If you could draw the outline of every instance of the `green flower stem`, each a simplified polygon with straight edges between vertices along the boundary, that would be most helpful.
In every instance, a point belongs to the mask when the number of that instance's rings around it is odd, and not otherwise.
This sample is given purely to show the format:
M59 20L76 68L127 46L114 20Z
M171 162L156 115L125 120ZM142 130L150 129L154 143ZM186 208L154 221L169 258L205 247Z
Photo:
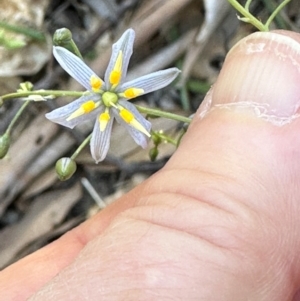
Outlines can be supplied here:
M286 0L282 2L274 11L268 19L266 23L265 24L265 25L268 29L270 25L273 20L283 7L288 4L291 0Z
M286 30L290 29L290 27L285 19L285 18L281 17L283 16L279 14L277 15L276 15L273 21L274 22L276 23L276 27L282 29L286 29ZM269 14L270 16L276 8L277 6L276 0L262 0L262 2L266 8Z
M87 144L90 142L92 135L91 133L80 145L72 155L70 158L75 161L76 158Z
M12 93L4 95L1 98L2 101L5 101L9 99L22 98L27 97L31 95L48 96L53 96L57 97L66 96L70 96L79 97L84 95L88 92L71 91L55 90L37 90L35 91L25 91Z
M72 52L80 58L83 59L83 58L77 46L73 40L73 39L69 42L69 47L74 51Z
M190 124L191 122L191 118L182 116L175 114L159 110L160 109L153 109L144 107L137 105L135 105L139 112L146 114L153 115L158 117L162 117L168 119L170 119L186 123Z
M274 11L268 19L266 23L264 24L261 22L256 18L249 12L249 8L252 1L253 0L247 0L245 7L244 7L235 0L228 0L229 3L240 13L245 17L240 18L241 21L247 22L251 24L261 31L269 31L269 27L271 23L278 14L282 8L288 4L291 0L284 0Z
M29 100L25 102L18 111L10 123L5 133L5 134L10 135L13 127L28 105L29 105L31 101Z
M263 24L256 18L245 8L235 0L228 0L229 3L239 12L245 17L246 17L247 21L248 22L250 23L261 31L268 31L268 27ZM246 3L250 5L249 1ZM243 19L244 18L240 19L243 20ZM245 22L245 19L244 20Z
M248 12L249 11L252 0L247 0L246 5L245 3L245 8Z
M165 141L169 143L175 145L173 146L177 146L178 142L177 144L177 141L168 136L163 134L164 133L157 132L155 132L152 134L158 137L163 141Z

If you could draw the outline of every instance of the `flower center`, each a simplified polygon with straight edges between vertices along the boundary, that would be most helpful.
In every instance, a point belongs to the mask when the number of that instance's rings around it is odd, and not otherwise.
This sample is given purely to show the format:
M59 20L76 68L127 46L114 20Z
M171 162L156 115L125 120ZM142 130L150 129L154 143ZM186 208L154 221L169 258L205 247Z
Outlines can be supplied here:
M115 105L118 101L118 95L115 93L108 91L107 91L103 93L102 98L103 103L106 107L110 107Z

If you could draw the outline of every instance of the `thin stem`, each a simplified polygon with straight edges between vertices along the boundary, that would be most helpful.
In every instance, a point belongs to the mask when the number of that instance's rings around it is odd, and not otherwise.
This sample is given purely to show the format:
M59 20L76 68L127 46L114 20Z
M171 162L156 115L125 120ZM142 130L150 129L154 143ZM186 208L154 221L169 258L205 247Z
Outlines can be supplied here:
M155 132L154 135L155 135L162 139L162 140L174 145L175 146L177 146L177 141L168 136L163 134L159 132Z
M80 145L72 155L70 158L73 160L77 159L76 158L87 144L90 142L92 136L92 132Z
M11 134L12 129L17 121L31 101L29 100L25 102L18 111L10 123L6 131L6 134L9 135Z
M191 118L182 116L176 114L163 111L162 111L158 109L153 109L144 107L137 105L136 104L136 108L137 108L139 112L147 114L152 115L159 117L164 117L162 118L170 119L186 123L190 124L191 120Z
M240 4L235 0L228 0L229 3L239 12L245 17L246 17L246 20L242 18L240 18L241 20L246 21L254 26L261 31L268 31L268 27L267 27L263 24L248 11Z
M7 94L2 96L1 99L3 101L10 99L27 97L31 95L50 96L60 97L61 96L70 96L79 97L84 95L88 92L85 91L83 92L76 91L50 90L37 90L35 91L26 91L18 92Z
M274 11L268 19L266 23L265 24L266 28L269 28L270 25L273 20L283 7L287 5L291 0L284 0Z
M273 21L274 22L276 23L276 27L281 29L285 29L288 30L289 28L289 27L285 19L279 14L277 15L276 15ZM276 8L277 6L276 0L262 0L263 3L267 10L269 14L270 16Z
M245 8L248 12L250 9L250 7L252 0L247 0L246 5L245 3Z
M69 42L70 48L74 51L72 52L80 58L83 59L83 58L77 46L73 40L72 38L71 41Z

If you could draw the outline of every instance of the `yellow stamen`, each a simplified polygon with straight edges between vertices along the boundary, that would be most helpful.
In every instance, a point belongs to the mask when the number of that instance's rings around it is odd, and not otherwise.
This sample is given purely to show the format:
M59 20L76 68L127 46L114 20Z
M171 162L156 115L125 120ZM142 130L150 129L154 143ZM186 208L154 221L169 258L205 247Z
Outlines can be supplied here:
M96 105L94 101L90 100L86 102L81 105L81 106L85 113L88 113L95 109Z
M121 72L117 71L115 71L113 70L110 74L110 79L109 77L110 82L112 85L116 85L119 84L121 77Z
M103 112L101 115L100 113L99 119L100 127L100 131L103 132L105 130L109 120L110 120L110 116L108 112L109 111L107 111Z
M131 99L129 98L134 98L143 94L144 94L144 90L143 89L135 88L129 88L124 91L124 95L125 97Z
M121 112L119 113L121 117L125 122L130 124L134 118L134 115L129 111L123 108L119 111Z
M112 85L118 85L120 83L122 72L122 66L123 56L122 51L119 51L118 57L117 58L113 69L110 74L109 80Z
M133 119L130 123L130 125L134 127L136 129L144 134L149 137L151 137L151 135L136 119Z
M90 79L90 83L93 91L95 92L99 92L99 90L100 90L103 83L102 84L102 80L94 75L92 75Z
M133 114L129 111L123 108L121 108L119 113L121 118L127 123L129 124L136 129L146 135L146 136L151 137L150 133L146 130L142 124L141 124L135 119Z
M91 100L89 100L81 105L78 109L71 114L66 120L69 121L73 119L88 113L95 109L97 106L95 102Z

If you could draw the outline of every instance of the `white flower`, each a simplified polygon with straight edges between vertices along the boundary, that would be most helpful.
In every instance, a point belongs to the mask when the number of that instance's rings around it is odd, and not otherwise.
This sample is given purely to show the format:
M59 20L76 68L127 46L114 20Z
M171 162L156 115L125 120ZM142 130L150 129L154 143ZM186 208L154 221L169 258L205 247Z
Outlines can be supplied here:
M70 128L74 127L80 123L92 119L96 119L90 144L91 152L92 156L97 163L101 161L106 157L110 144L110 137L114 119L126 128L136 143L144 148L146 147L150 136L151 123L144 118L138 111L134 105L127 100L163 88L172 82L181 71L176 68L172 68L152 73L125 83L125 79L130 58L131 57L135 34L134 30L128 29L112 47L112 53L109 64L105 73L104 81L100 78L78 57L64 48L57 46L53 46L53 54L63 69L87 89L87 94L72 102L47 114L46 117L52 121Z

